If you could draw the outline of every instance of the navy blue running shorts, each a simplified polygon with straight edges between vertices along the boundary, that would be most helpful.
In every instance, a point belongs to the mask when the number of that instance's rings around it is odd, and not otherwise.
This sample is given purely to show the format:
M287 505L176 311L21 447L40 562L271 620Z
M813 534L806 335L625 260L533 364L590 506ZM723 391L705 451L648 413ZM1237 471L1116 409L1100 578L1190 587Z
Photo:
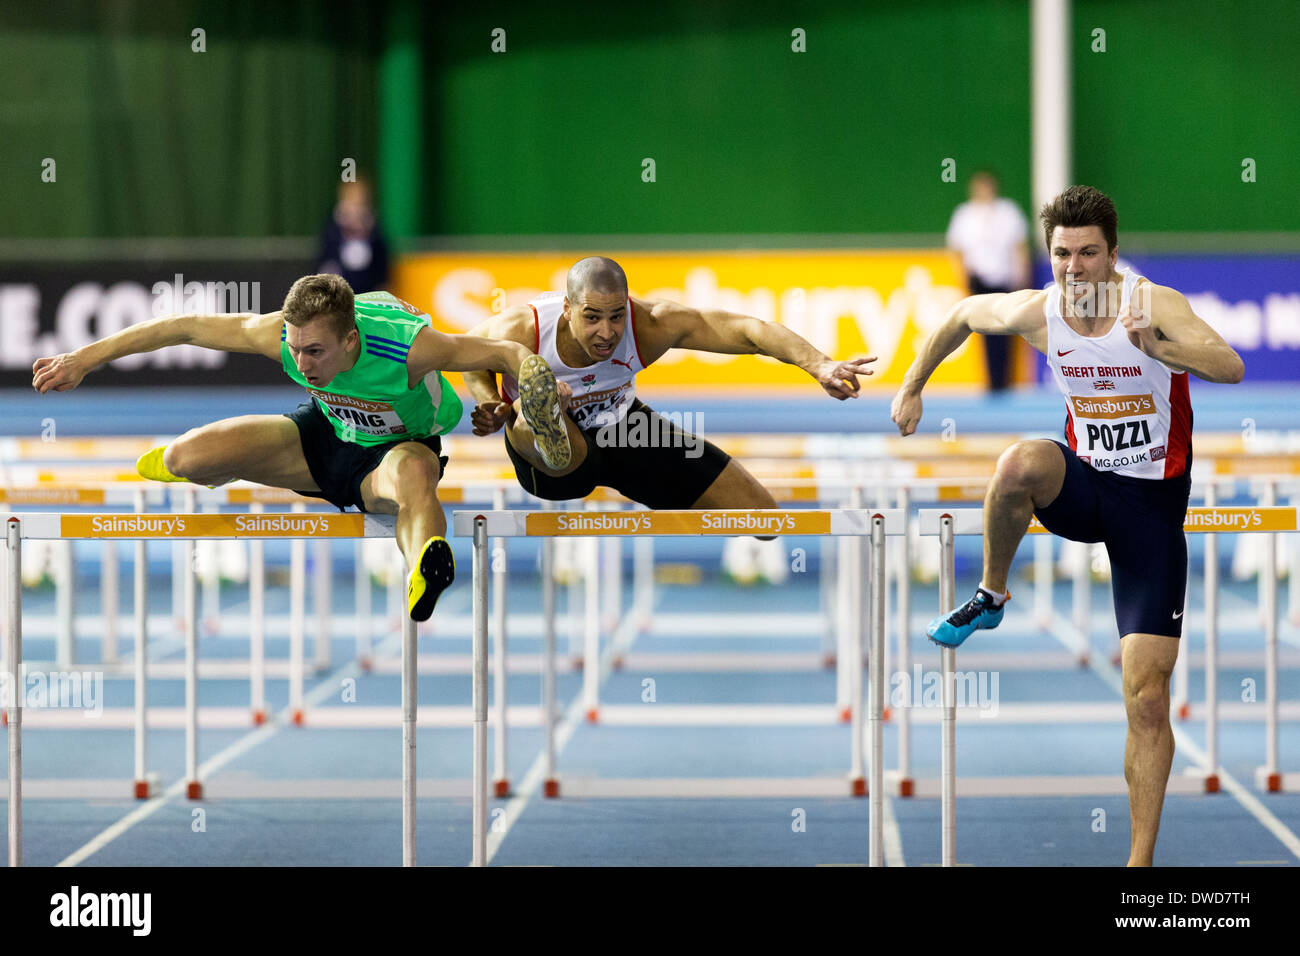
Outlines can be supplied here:
M1168 479L1142 479L1095 470L1061 442L1055 442L1065 456L1066 472L1061 492L1049 505L1034 512L1047 530L1068 540L1104 543L1110 560L1115 615L1120 636L1136 633L1181 637L1188 566L1187 545L1183 526L1190 493L1190 458L1184 476Z
M297 491L304 496L325 499L342 511L351 505L365 512L360 485L365 477L378 467L385 455L393 448L406 441L416 441L430 448L439 459L441 470L444 474L449 459L441 454L440 436L431 436L421 439L405 439L377 445L365 445L342 441L314 401L300 404L294 412L284 414L297 424L303 453L310 472L320 491Z
M588 451L582 463L568 474L554 478L539 472L505 439L506 450L522 488L539 498L556 501L580 500L591 494L597 486L610 487L629 499L655 510L690 509L723 471L731 457L712 443L685 432L669 419L662 418L637 398L628 413L629 424L639 416L646 416L645 431L658 439L645 445L602 444L598 437L599 429L580 429Z

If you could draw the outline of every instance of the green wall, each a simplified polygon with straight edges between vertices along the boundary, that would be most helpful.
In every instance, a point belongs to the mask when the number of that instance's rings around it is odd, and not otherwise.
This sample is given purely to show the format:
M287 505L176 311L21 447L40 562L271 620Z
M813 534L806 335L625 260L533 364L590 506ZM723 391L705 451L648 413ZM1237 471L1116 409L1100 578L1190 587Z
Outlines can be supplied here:
M67 4L21 1L0 5L0 169L4 177L4 203L0 205L0 234L4 237L251 236L311 234L319 229L332 205L343 156L374 172L375 28L367 4L233 0L210 2ZM55 159L57 182L41 182L42 161ZM192 52L191 30L206 30L206 52Z
M1159 231L1300 230L1300 4L1294 0L1182 0L1174 4L1152 0L1077 0L1074 10L1074 177L1111 193L1121 214L1120 230ZM1243 158L1256 160L1256 183L1242 182ZM1092 52L1093 29L1105 29L1106 52Z
M85 3L0 0L0 237L270 236L314 234L329 211L343 156L378 177L383 218L398 235L755 234L940 233L976 166L997 168L1007 193L1028 209L1030 182L1029 0L918 0L909 4L832 0L791 13L786 3L677 0L642 6L485 2L459 8L413 0L257 0ZM1125 231L1300 231L1300 3L1295 0L1182 0L1075 0L1073 36L1075 178L1114 195ZM58 183L39 181L44 157L57 159ZM207 53L190 52L194 27L207 30ZM957 183L941 181L943 159L956 160ZM495 27L506 31L506 53L490 51ZM1246 157L1257 162L1256 183L1240 181ZM806 31L806 53L791 52L794 29ZM1097 28L1106 30L1106 52L1091 51ZM641 180L646 158L655 160L655 183Z

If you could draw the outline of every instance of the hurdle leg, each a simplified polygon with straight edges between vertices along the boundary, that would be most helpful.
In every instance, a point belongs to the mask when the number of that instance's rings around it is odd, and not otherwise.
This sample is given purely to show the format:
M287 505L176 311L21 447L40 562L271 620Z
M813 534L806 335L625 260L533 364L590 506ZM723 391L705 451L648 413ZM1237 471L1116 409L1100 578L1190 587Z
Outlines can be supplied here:
M487 704L488 663L487 658L488 622L488 541L485 518L479 516L474 520L473 541L473 618L474 624L473 647L473 807L472 821L473 841L472 867L486 866L487 766Z
M1300 567L1300 535L1289 535L1284 540L1286 544L1288 567L1288 618L1291 626L1300 626ZM1300 506L1300 496L1293 495L1290 500L1291 507Z
M332 566L331 543L326 537L314 540L313 555L313 599L315 615L315 643L314 670L318 674L328 671L331 665L331 636L330 619Z
M837 610L837 573L838 537L824 536L820 542L820 573L819 577L822 624L820 650L822 666L827 669L834 667L836 658Z
M634 564L634 604L638 631L644 633L651 629L654 600L654 538L649 536L638 536L633 542Z
M541 541L541 570L543 637L542 697L541 704L545 741L546 767L543 792L545 797L552 798L559 796L559 783L556 775L555 704L556 677L555 672L556 646L555 621L556 589L554 578L554 538L547 536Z
M593 724L599 720L599 640L600 636L599 605L599 537L582 538L584 555L585 605L583 655L583 696L586 719Z
M188 539L185 543L186 574L183 586L185 622L186 762L187 797L193 800L202 799L202 786L198 779L198 618L195 568L196 542Z
M1171 699L1171 710L1178 720L1185 721L1190 715L1189 690L1189 675L1191 648L1190 629L1185 629L1181 651L1176 658ZM1185 587L1185 595L1190 593L1190 563L1189 561L1188 583Z
M494 792L497 797L508 796L510 789L507 768L507 727L506 723L507 701L506 679L507 675L507 632L506 609L507 550L505 538L494 538L491 543L493 590L492 596L494 629L495 697L496 723L495 728L495 755ZM498 488L494 497L494 510L501 511L505 506L504 489Z
M290 596L290 652L289 675L289 699L291 718L294 724L301 726L304 720L303 703L305 624L305 583L306 541L296 537L291 543ZM293 510L298 513L304 510L303 506L295 504Z
M264 541L254 538L248 542L249 552L250 705L253 724L259 725L265 722L267 715L265 692L265 558ZM253 513L260 513L264 510L262 504L254 503L249 510Z
M871 578L870 583L870 712L869 817L869 864L876 867L883 866L883 739L885 668L885 630L887 582L884 517L877 513L871 519L870 553Z
M1204 784L1206 793L1219 792L1218 729L1219 709L1217 687L1218 647L1218 539L1216 534L1208 533L1204 535L1205 546L1204 567L1205 583L1205 721L1207 768ZM1214 507L1216 503L1216 486L1211 482L1206 488L1205 507Z
M899 542L900 558L898 585L897 672L909 676L911 669L910 644L910 607L911 523L908 519L910 508L910 490L904 485L899 492L898 500L904 523L903 533ZM914 792L914 782L911 774L910 693L904 697L898 712L898 765L899 769L898 794L902 797L911 797ZM911 688L904 682L903 687Z
M362 672L369 672L372 666L371 655L371 588L364 554L365 538L358 538L354 544L355 575L354 580L355 589L354 602L356 610L356 656Z
M57 626L56 659L58 668L65 671L70 670L76 662L75 635L75 612L76 590L74 545L72 540L55 541Z
M1053 540L1051 535L1042 534L1034 537L1033 552L1034 586L1034 611L1035 621L1038 627L1045 630L1050 628L1052 616L1053 562Z
M220 564L219 543L214 541L204 541L199 548L208 559L206 563L206 573L203 579L203 632L211 636L219 632L220 625ZM204 508L204 513L215 514L221 510L218 505L212 504Z
M849 653L846 657L849 692L850 741L851 747L850 791L853 796L869 795L868 784L863 772L863 757L865 750L863 711L863 656L864 632L870 627L864 600L863 589L860 585L851 591L849 620L851 624ZM853 565L865 568L864 548L865 538L859 536L846 538L853 550ZM856 579L863 582L865 575L855 574ZM874 819L869 819L869 825L874 828ZM875 847L874 838L871 847Z
M101 604L103 624L103 632L101 648L101 662L105 665L116 664L118 659L118 616L119 566L117 542L112 539L107 539L102 542L103 549L101 561Z
M955 766L955 648L941 648L942 684L941 749L941 840L942 866L955 867L955 793L956 789ZM951 515L943 515L940 521L940 613L955 606L955 565L954 524Z
M402 625L402 683L401 694L402 702L403 792L402 825L403 867L416 867L416 819L417 797L416 755L417 739L417 633L416 622L407 616Z
M1261 572L1266 659L1266 764L1257 770L1257 786L1270 792L1280 792L1283 787L1279 767L1278 639L1277 536L1276 532L1267 532ZM1276 505L1276 484L1269 480L1264 487L1262 506L1269 507Z
M7 656L10 700L6 701L8 749L8 866L17 867L22 865L22 818L21 809L22 787L22 750L21 745L22 703L21 632L21 524L19 518L11 516L6 523L6 546L8 581L6 600L7 608Z

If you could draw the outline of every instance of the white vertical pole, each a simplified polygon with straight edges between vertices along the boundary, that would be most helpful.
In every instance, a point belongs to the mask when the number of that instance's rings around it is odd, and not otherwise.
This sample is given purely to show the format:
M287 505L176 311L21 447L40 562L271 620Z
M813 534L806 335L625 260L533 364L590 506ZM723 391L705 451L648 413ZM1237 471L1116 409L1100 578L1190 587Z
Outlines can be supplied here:
M556 676L555 671L556 643L555 623L556 588L554 577L554 537L546 536L541 539L541 579L543 630L542 717L545 738L546 766L544 793L546 797L558 797L558 781L556 776L555 707Z
M74 542L69 539L54 542L57 565L56 594L57 614L57 634L56 661L60 670L69 671L76 662L75 639L75 607L76 595Z
M842 721L851 721L850 703L852 687L848 666L861 667L861 656L854 658L852 649L853 643L852 630L860 624L860 617L855 617L853 611L853 595L861 585L864 570L859 559L861 550L853 537L841 536L839 540L837 621L836 688L837 709ZM862 505L862 488L856 484L850 491L848 505L849 509L860 509Z
M267 714L265 691L265 558L264 541L258 537L248 540L249 552L249 618L250 640L250 704L253 722L260 725L265 722ZM256 514L263 512L264 506L257 501L250 505L250 512Z
M1189 661L1191 654L1191 629L1187 627L1184 619L1184 630L1175 664L1171 705L1173 711L1178 720L1186 720L1190 714L1189 695ZM1186 595L1190 595L1190 569L1186 586L1185 584L1184 613L1187 605Z
M106 539L102 542L103 548L101 563L101 601L103 625L103 632L101 648L101 662L106 665L117 663L118 657L119 570L118 542L113 539Z
M330 615L332 588L332 565L331 542L329 538L318 538L313 543L313 600L315 616L315 650L314 669L316 673L323 673L331 667L331 638Z
M898 672L907 675L904 687L909 691L897 715L898 732L899 796L912 796L914 784L911 775L911 743L910 724L911 698L916 689L911 687L910 620L911 524L909 519L910 507L910 489L905 485L899 489L898 500L904 523L904 532L899 541L900 554L898 588L898 639L897 666Z
M1269 532L1266 536L1263 567L1261 571L1265 581L1263 610L1265 627L1266 657L1266 762L1264 787L1271 793L1282 789L1279 768L1278 640L1277 532ZM1276 483L1271 480L1265 483L1262 505L1269 508L1276 505Z
M183 541L176 540L172 547L172 599L173 631L184 632L184 613L185 545ZM168 506L174 511L183 511L185 507L182 489L174 484L168 493Z
M1037 210L1067 186L1071 178L1071 100L1070 85L1071 69L1070 46L1071 20L1069 0L1033 0L1031 15L1032 49L1031 75L1032 91L1032 207Z
M403 557L399 549L394 545L390 558L389 578L386 598L387 602L387 613L389 628L400 629L404 618L410 616L403 607L404 584L406 571Z
M184 542L185 575L184 580L185 687L186 693L186 766L187 796L191 799L200 799L202 795L197 775L198 760L198 616L195 567L196 540L190 539ZM185 497L187 512L193 513L196 507L193 487L187 489Z
M1205 725L1207 765L1206 792L1219 791L1218 728L1219 709L1217 688L1218 648L1218 539L1216 534L1207 532L1204 536L1205 612ZM1216 506L1216 487L1212 480L1207 487L1205 495L1205 507L1211 508Z
M354 603L356 611L356 656L362 671L369 671L371 667L371 590L369 575L365 560L365 538L357 538L354 543L355 577L355 590Z
M583 687L584 708L587 720L594 723L598 720L599 634L599 537L582 538L583 574L585 582L585 593ZM597 510L594 502L588 504L588 510Z
M22 755L21 740L22 718L22 691L23 687L21 661L21 526L19 518L11 516L6 523L6 543L8 582L6 601L7 606L8 672L11 700L7 702L8 743L8 864L12 867L22 866L22 827L21 803L22 791Z
M839 537L822 536L820 540L820 593L822 618L821 641L820 649L822 666L828 668L833 665L836 656L837 612L837 560L839 549Z
M1294 534L1285 537L1288 557L1288 607L1289 611L1288 618L1292 626L1300 626L1300 535ZM1292 495L1290 501L1292 507L1300 507L1300 495Z
M494 627L494 669L496 721L494 739L494 791L497 796L506 796L509 792L506 749L507 745L507 727L506 723L507 701L507 628L506 607L507 585L507 538L500 537L492 540L492 595ZM505 508L505 487L498 487L494 492L493 509L499 512Z
M634 604L636 609L638 630L645 632L650 629L653 615L654 595L654 537L642 535L634 538L633 548L634 558Z
M148 573L146 540L134 540L134 608L134 681L135 685L134 718L134 794L137 799L146 799L149 795L147 760L147 658L148 648L147 625L147 577ZM134 497L135 511L141 514L145 509L144 490L137 490Z
M940 649L942 669L941 767L942 865L946 867L955 866L955 794L956 788L955 765L955 649L944 647ZM940 601L941 611L955 607L955 555L953 518L945 514L940 521Z
M407 615L402 624L402 697L403 795L402 824L403 866L413 868L416 864L416 833L417 777L416 773L418 688L416 660L417 656L417 623Z
M296 537L291 543L290 576L290 652L289 675L289 701L292 720L297 725L301 725L304 719L303 708L303 697L305 642L305 581L306 541ZM301 504L294 504L293 512L303 512L306 508Z
M863 758L865 751L865 733L863 715L863 687L864 635L868 630L871 620L868 615L867 600L874 601L875 595L864 595L869 580L865 574L866 564L865 553L869 539L860 535L842 537L849 543L853 553L854 579L858 585L850 590L849 617L851 628L849 635L849 650L841 664L846 672L849 686L849 706L851 753L851 793L855 796L869 795L868 784L863 771Z
M1051 627L1054 570L1053 565L1053 536L1046 534L1033 535L1034 603L1035 622L1040 629L1047 629Z
M869 792L870 866L883 866L883 721L885 677L885 603L887 595L887 577L884 518L880 514L872 517L870 543L872 572L870 587L871 614L870 619L870 657L869 661L871 746L868 788Z
M220 544L216 541L208 541L204 543L204 552L211 556L211 565L208 569L208 574L203 581L203 625L205 634L217 634L220 628ZM221 510L215 502L204 507L204 513L216 514Z
M486 866L487 766L487 750L488 632L488 592L489 558L486 520L480 516L474 520L473 539L473 618L474 624L473 647L473 811L472 819L473 843L472 865L478 867Z
M602 597L603 608L602 623L606 632L612 634L616 629L621 618L622 592L622 556L623 540L621 536L611 535L603 540L602 566L604 587Z
M1087 640L1089 648L1091 643L1090 620L1091 573L1092 544L1081 544L1078 549L1079 559L1074 567L1073 590L1073 623Z

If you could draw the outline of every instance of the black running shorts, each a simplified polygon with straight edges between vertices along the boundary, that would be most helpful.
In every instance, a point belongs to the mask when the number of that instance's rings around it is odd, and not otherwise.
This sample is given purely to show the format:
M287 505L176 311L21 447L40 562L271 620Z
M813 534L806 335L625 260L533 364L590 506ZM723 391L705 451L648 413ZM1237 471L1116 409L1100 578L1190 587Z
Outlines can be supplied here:
M1110 561L1115 616L1120 636L1139 633L1181 637L1188 562L1186 538L1183 528L1190 492L1190 461L1183 477L1168 479L1141 479L1095 470L1061 442L1055 442L1065 458L1066 473L1061 492L1049 505L1034 512L1048 531L1070 540L1105 544Z
M588 451L584 460L572 473L551 478L535 468L506 441L506 448L522 487L539 498L557 501L585 499L598 485L612 488L624 496L654 510L691 508L722 472L731 457L711 443L685 432L637 399L627 413L627 429L585 429L581 431Z
M314 402L299 404L296 410L285 415L297 425L304 456L311 474L320 491L299 491L305 496L323 498L343 511L351 505L365 512L360 486L364 478L377 467L391 449L406 441L418 441L437 454L443 473L448 463L448 458L441 455L441 443L438 435L419 439L407 439L376 445L365 445L342 441Z

